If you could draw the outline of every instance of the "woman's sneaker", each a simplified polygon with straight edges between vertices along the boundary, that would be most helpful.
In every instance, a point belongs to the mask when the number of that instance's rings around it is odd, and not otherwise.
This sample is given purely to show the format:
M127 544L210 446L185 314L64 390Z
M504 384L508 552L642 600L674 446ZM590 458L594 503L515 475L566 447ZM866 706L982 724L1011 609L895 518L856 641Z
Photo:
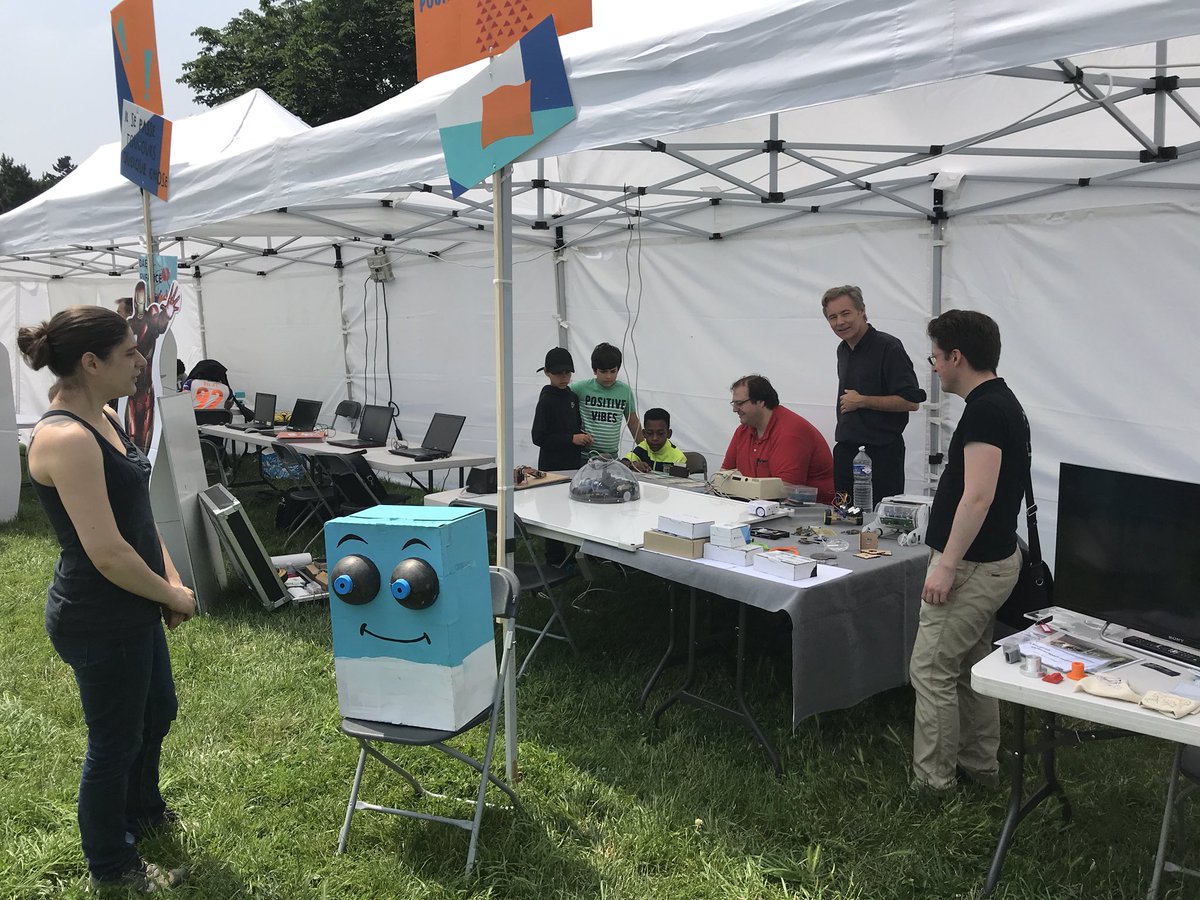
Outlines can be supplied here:
M168 870L155 864L142 862L141 867L129 871L116 879L104 880L89 877L89 888L94 891L105 892L121 890L126 892L147 893L170 890L183 882L188 874L187 867Z

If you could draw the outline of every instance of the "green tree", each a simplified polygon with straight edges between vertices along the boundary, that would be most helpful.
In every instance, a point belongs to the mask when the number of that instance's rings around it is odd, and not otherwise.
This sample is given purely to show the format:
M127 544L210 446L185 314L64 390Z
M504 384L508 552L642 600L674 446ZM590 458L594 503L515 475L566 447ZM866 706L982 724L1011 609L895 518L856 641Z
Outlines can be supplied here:
M352 115L398 94L416 82L412 0L259 0L258 10L245 10L220 29L200 28L193 33L203 45L198 57L184 64L180 82L192 89L196 102L212 107L258 87L308 124L317 125Z
M56 183L76 168L69 156L60 157L55 164L52 172L42 174L41 178L34 179L27 166L18 163L8 155L0 154L0 213L6 212L19 206L32 199Z

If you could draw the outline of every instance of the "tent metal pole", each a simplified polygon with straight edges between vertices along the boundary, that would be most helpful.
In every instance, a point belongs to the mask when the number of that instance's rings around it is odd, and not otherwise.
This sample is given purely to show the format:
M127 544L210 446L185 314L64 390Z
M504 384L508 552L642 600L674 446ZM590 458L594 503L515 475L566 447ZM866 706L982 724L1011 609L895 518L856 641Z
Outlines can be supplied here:
M568 329L566 288L565 279L565 244L564 229L561 225L555 228L555 248L553 256L556 298L557 340L558 347L568 348Z
M498 481L496 544L496 560L511 570L514 564L514 542L510 539L515 533L513 513L513 400L512 396L513 358L512 314L513 306L511 210L512 196L512 168L506 165L493 175L494 276L496 375L496 438ZM506 772L509 785L515 787L517 774L516 711L516 666L510 664L504 687ZM515 638L515 623L506 619L504 637L506 648Z
M353 399L352 394L353 382L349 343L349 327L344 298L345 287L344 274L345 273L340 244L334 244L333 248L335 256L335 268L337 275L337 288L341 326L341 335L343 347L343 357L346 394L346 399ZM364 402L366 398L364 393Z
M1154 99L1154 139L1156 147L1166 147L1166 91L1157 88ZM1161 78L1167 75L1167 41L1163 40L1156 43L1156 75Z
M936 488L938 473L930 459L942 452L942 393L937 373L931 371L930 380L929 401L926 407L928 431L928 450L926 459L927 489L932 492ZM931 281L930 312L931 318L939 316L943 310L943 254L945 243L944 220L936 215L931 222ZM940 211L943 207L943 191L934 189L934 209Z
M207 359L208 358L203 298L202 279L198 266L193 270L196 294L196 300L201 350L201 359Z

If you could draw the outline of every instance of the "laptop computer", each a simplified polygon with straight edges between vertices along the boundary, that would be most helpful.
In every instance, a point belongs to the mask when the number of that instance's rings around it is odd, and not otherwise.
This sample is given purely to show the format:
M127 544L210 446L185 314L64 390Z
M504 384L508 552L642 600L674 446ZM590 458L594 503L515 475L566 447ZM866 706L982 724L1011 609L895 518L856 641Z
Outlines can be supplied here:
M288 429L295 432L303 432L312 430L315 426L323 403L319 400L297 399L290 417Z
M418 461L427 461L444 458L451 455L465 421L465 417L440 413L435 413L420 447L408 449L391 449L391 454L413 458Z
M254 407L254 418L252 422L244 423L231 423L228 427L236 430L251 432L269 432L274 430L274 419L277 396L272 393L256 393Z
M330 446L354 449L366 449L386 446L388 439L388 431L392 421L391 409L387 406L369 405L364 407L357 437L352 439L336 440L325 442Z

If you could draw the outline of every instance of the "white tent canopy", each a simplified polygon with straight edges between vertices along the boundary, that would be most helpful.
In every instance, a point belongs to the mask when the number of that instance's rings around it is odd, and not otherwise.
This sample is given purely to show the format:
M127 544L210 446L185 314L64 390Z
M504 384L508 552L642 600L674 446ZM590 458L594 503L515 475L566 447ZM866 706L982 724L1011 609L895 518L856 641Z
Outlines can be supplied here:
M734 421L724 410L730 380L756 369L774 380L784 401L833 437L834 341L820 317L819 296L831 283L861 283L872 323L902 338L915 361L925 356L924 321L944 307L979 308L998 318L1006 341L1002 368L1030 412L1036 443L1035 488L1051 501L1061 459L1196 480L1197 400L1183 365L1200 336L1200 317L1180 298L1200 287L1194 246L1200 79L1200 8L1169 2L990 3L975 12L947 2L763 2L738 4L596 0L595 28L562 38L580 118L533 151L544 158L518 164L514 208L516 380L517 457L533 461L527 436L544 350L565 338L582 375L591 346L604 339L622 346L641 409L662 404L672 412L677 442L718 463ZM298 122L256 142L220 144L220 157L175 157L170 204L152 204L162 252L180 254L202 292L207 353L229 364L236 386L294 396L397 401L406 437L417 437L436 409L467 413L462 448L488 450L494 439L489 192L481 188L451 202L437 139L435 109L477 68L434 77L365 113L306 132ZM96 295L91 272L128 271L140 244L140 206L133 188L115 182L90 194L76 173L39 199L0 218L0 293L43 292L56 304ZM914 416L908 433L910 489L923 484L926 448L936 449L958 417L954 400ZM386 249L397 279L383 287L367 281L366 261ZM71 275L46 285L23 276Z

